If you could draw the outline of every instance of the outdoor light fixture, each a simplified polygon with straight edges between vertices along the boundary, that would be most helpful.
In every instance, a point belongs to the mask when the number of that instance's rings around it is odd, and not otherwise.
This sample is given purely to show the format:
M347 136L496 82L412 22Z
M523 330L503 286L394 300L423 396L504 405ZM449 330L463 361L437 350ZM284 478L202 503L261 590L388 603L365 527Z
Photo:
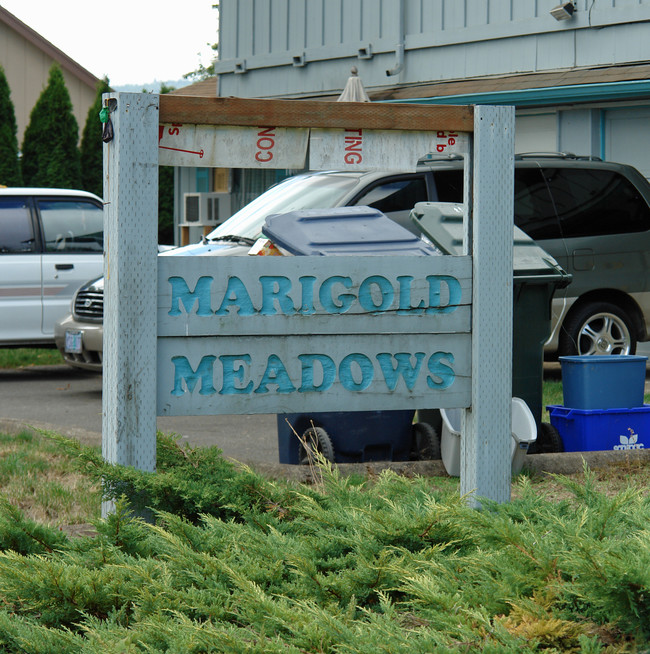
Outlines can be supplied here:
M567 20L571 19L576 9L574 2L568 1L570 2L563 2L550 10L550 14L558 21Z

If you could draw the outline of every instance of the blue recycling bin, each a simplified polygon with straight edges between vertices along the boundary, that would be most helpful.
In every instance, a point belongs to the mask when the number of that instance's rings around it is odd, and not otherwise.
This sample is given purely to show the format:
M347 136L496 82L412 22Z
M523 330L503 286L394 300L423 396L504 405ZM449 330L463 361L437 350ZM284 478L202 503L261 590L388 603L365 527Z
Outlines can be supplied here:
M328 460L339 463L378 461L402 461L414 458L439 458L439 439L430 425L421 423L413 424L415 410L391 410L387 411L326 412L282 414L277 416L279 463L297 464L308 463L309 457L304 443L319 450ZM263 234L279 247L293 255L332 256L341 255L406 255L423 256L440 255L440 251L390 219L378 210L363 206L307 210L269 216L262 230Z

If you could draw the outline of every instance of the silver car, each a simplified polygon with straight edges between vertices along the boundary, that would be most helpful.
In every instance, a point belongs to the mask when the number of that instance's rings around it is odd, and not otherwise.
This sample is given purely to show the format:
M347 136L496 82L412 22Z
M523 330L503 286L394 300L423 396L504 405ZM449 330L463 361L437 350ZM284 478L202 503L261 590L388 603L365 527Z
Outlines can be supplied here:
M101 199L91 193L66 189L36 188L0 188L0 347L54 346L54 324L69 312L71 299L79 286L103 271L103 207Z

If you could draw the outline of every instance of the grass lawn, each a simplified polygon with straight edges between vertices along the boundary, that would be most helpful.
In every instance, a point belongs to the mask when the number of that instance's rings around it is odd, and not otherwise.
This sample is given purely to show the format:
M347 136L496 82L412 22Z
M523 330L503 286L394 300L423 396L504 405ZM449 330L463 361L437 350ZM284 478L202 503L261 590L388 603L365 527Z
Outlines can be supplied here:
M56 348L7 348L5 349L0 349L0 369L11 369L25 367L45 365L59 365L65 363L60 353Z
M63 451L59 444L43 435L25 432L15 436L0 434L0 484L2 488L1 497L22 509L28 517L44 524L56 525L67 531L75 532L75 526L84 525L100 516L100 490L75 470L72 460ZM64 362L57 349L0 349L0 368L16 368L43 365L59 365ZM644 478L650 484L650 467L622 462L621 465L601 474L603 483L612 483L617 490L632 478ZM548 422L549 418L546 405L563 404L561 379L548 379L544 382L543 411L543 421ZM534 479L540 486L540 493L546 488L552 492L555 485L551 477L547 475ZM438 480L452 492L457 490L457 478ZM645 394L645 402L650 404L650 394Z
M25 431L16 435L0 434L0 498L18 507L28 517L42 524L56 527L74 534L78 527L99 518L101 505L99 487L77 471L71 457L64 452L60 444L42 435Z

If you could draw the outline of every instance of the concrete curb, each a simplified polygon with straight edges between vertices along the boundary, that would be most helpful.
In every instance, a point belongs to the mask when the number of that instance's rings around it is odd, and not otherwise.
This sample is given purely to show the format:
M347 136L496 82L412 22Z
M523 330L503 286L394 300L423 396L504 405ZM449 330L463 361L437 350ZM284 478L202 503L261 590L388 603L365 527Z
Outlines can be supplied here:
M524 467L533 472L567 475L581 472L585 464L592 469L604 468L627 463L643 464L650 461L650 449L615 451L574 452L526 455ZM420 476L443 477L448 476L441 460L427 461L347 463L335 464L342 475L377 475L387 469L407 477ZM83 444L95 444L101 441L101 434L76 428L63 430L52 424L37 422L28 423L20 420L0 419L0 432L14 435L24 431L51 431L76 440ZM297 482L311 483L315 481L314 471L307 466L241 460L240 464L248 466L263 476L273 479L285 479Z
M548 473L565 475L583 472L585 464L591 469L605 468L632 462L639 464L650 462L650 449L647 450L578 452L527 455L524 468L536 473ZM335 465L342 475L377 475L386 469L408 477L416 476L447 477L448 475L441 460L431 460L429 461L403 462L373 462ZM256 463L245 464L266 477L274 479L288 479L298 482L310 483L314 481L314 475L308 466Z

